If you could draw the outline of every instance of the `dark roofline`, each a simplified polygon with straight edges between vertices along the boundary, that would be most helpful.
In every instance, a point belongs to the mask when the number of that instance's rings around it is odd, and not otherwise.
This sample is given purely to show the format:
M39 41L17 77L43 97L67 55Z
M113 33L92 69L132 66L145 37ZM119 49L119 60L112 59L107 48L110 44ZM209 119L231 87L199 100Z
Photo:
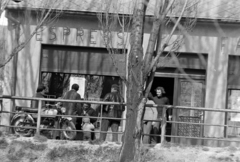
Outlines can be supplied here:
M72 15L76 16L76 14L80 15L91 16L97 16L98 13L102 13L100 12L83 11L75 10L66 10L52 9L53 11L53 13L60 13L60 12L67 15ZM228 19L223 19L219 18L217 19L203 18L199 17L201 18L197 18L197 22L204 23L212 23L217 22L223 24L239 24L240 22L240 20ZM42 10L42 8L37 8L21 7L17 7L13 5L8 5L6 8L6 9L11 11L15 10L22 11L26 10L35 11L37 12ZM150 19L153 18L153 15L146 15L146 18ZM131 16L128 14L119 14L121 18L122 15L129 16ZM188 17L183 17L183 19L186 19ZM174 18L178 18L177 16Z

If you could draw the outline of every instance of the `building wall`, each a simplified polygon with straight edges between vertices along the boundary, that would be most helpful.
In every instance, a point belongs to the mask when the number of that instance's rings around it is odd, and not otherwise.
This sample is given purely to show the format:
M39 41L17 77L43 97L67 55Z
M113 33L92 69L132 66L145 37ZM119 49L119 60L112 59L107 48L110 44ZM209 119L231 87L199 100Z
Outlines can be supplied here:
M4 90L4 94L9 94L17 96L23 96L32 97L38 84L39 78L41 47L44 44L79 46L104 47L104 46L98 26L97 19L90 16L73 16L71 17L64 17L58 18L56 22L52 23L49 27L44 27L43 32L38 32L18 55L17 58L16 78L5 78L5 83L9 83ZM187 36L184 45L181 47L180 52L189 53L204 53L208 55L206 84L205 107L221 109L225 109L226 105L227 82L228 54L240 55L237 46L237 41L240 37L239 33L238 25L230 24L217 25L216 23L198 23L191 34ZM205 112L205 123L212 124L224 124L225 117L223 114L214 112ZM35 22L29 18L21 22L28 25L20 26L24 32L22 39L27 38L35 29L36 22ZM223 137L224 133L223 128L219 127L205 127L204 134L207 137ZM146 50L151 26L151 22L147 19L146 26L146 31L144 35L144 50ZM114 36L114 43L115 47L118 47L121 40L116 30ZM12 28L10 23L9 28L9 32L13 35L9 35L9 40L15 41L13 34ZM29 106L30 103L26 101L17 101L15 104ZM10 74L13 69L13 64L9 64L7 70ZM14 80L16 81L15 86L16 84L15 90L11 89L11 85L14 84ZM16 19L20 19L19 15L15 15ZM9 46L9 52L13 47L15 46ZM70 33L68 34L69 29L70 29ZM12 94L12 91L16 92Z
M16 66L16 57L15 57L9 61L4 67L4 71L3 76L4 77L3 82L3 94L1 95L14 95L15 91L15 84L17 79L15 74ZM9 24L10 24L5 31L6 41L4 42L8 45L7 46L5 53L4 59L7 59L12 51L13 48L16 44L16 33L15 24L12 22L8 23ZM11 111L13 106L13 102L12 102L8 99L3 99L2 102L2 110L5 111ZM2 113L1 116L1 124L4 125L8 125L9 123L9 119L11 115L12 114L6 113ZM5 130L5 128L1 128L1 130Z

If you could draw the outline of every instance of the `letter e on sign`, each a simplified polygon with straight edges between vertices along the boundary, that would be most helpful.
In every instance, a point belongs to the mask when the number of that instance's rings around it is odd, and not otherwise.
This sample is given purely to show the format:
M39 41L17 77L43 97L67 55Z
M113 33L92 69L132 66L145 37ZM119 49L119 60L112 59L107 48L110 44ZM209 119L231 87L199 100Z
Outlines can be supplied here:
M96 37L97 31L95 30L90 30L90 44L96 44Z
M42 36L43 26L41 26L41 27L37 29L36 36L36 41L42 41Z

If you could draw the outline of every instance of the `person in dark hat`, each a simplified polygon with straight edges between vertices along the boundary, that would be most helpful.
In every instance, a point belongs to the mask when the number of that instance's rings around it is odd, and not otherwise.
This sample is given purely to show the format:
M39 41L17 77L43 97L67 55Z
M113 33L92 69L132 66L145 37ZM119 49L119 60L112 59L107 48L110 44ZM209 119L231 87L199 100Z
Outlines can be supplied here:
M47 88L43 85L41 84L37 87L36 94L32 97L40 98L44 98L45 93L46 89ZM37 100L33 100L31 104L31 107L34 108L38 108L38 101ZM45 108L46 106L45 101L42 101L42 107Z
M158 87L155 89L156 95L157 96L153 97L153 102L154 100L155 104L160 105L169 105L169 99L163 95L166 93L163 87ZM153 134L157 134L158 136L160 133L160 126L161 122L154 122L153 127ZM162 107L158 107L157 110L158 111L158 115L157 120L161 121L162 119ZM160 137L156 136L153 137L154 141L154 142L159 143L160 141Z
M116 118L114 119L102 119L101 127L101 131L105 131L105 133L102 132L100 135L100 140L105 141L106 139L107 132L109 127L111 127L112 132L118 132L121 120L117 119L122 117L122 114L125 109L126 108L122 105L104 105L103 107L103 111L102 115L103 117ZM111 87L111 92L105 95L104 100L102 101L115 102L119 102L124 103L123 98L120 94L119 91L119 87L117 84L113 84ZM118 135L117 133L113 133L112 136L112 140L113 142L117 142L118 140Z

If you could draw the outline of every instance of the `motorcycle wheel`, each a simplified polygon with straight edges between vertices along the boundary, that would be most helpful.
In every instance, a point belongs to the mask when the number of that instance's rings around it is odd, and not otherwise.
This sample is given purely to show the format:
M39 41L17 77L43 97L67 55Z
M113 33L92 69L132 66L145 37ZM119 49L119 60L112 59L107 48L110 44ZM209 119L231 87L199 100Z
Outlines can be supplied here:
M24 124L24 121L25 123L27 119L24 119L23 117L19 117L17 118L12 122L12 126L19 126L18 128L16 127L12 128L14 134L15 134L25 137L29 137L33 134L34 130L32 129L27 129L23 127L31 127L33 125L33 121L31 120L32 119L28 120L29 124Z
M75 139L75 138L77 134L77 132L71 131L67 131L70 130L76 130L76 128L73 122L71 121L69 121L65 120L62 125L61 129L63 129L63 132L62 133L64 138L68 140L72 140Z

